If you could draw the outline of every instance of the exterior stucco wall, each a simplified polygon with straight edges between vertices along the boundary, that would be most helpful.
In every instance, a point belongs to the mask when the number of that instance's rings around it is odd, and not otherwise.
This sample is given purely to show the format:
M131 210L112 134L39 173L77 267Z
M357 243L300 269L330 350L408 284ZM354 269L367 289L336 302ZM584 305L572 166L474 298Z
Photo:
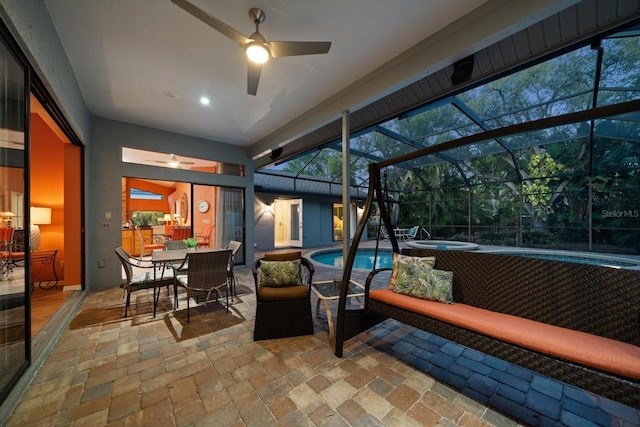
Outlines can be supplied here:
M88 205L86 234L88 243L87 248L86 266L87 282L92 289L104 288L119 284L121 272L121 266L113 250L121 244L121 211L122 205L121 176L241 188L245 189L245 204L248 212L253 212L253 175L252 160L246 155L246 150L240 147L164 131L152 128L100 118L94 118L92 123L91 148L88 152L88 174L93 185L87 192ZM122 147L129 147L176 154L176 155L209 159L244 165L245 173L243 177L121 163ZM253 221L247 219L245 233L246 240L245 251L245 259L253 260ZM104 261L106 268L98 268L99 261Z

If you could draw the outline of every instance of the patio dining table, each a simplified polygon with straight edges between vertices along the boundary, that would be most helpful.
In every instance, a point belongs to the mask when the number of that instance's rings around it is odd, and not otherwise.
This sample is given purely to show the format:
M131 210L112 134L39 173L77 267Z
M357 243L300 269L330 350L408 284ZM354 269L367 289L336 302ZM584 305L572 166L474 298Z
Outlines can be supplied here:
M155 278L156 270L160 267L164 267L168 264L182 262L190 252L186 249L178 249L176 250L157 250L152 252L152 258L151 260L154 267L154 280ZM221 248L197 248L194 252L213 252L223 250L225 250Z

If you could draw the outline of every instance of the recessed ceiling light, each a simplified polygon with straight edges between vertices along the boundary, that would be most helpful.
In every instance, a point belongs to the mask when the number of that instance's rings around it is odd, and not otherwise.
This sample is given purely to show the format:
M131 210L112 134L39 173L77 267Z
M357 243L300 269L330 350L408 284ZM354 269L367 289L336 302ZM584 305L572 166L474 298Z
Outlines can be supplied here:
M209 105L210 103L210 102L209 98L205 97L201 97L200 100L201 104L204 105Z

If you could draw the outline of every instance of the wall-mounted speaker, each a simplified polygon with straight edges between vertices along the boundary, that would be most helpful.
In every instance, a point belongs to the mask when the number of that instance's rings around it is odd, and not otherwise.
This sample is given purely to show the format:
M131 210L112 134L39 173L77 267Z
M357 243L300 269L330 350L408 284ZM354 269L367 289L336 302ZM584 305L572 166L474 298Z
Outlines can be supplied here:
M272 151L270 155L270 159L274 161L276 160L282 155L283 149L282 147L279 147L273 150Z
M454 63L454 69L453 73L450 78L452 85L457 85L468 81L471 77L473 71L474 63L474 57L475 56L471 55Z

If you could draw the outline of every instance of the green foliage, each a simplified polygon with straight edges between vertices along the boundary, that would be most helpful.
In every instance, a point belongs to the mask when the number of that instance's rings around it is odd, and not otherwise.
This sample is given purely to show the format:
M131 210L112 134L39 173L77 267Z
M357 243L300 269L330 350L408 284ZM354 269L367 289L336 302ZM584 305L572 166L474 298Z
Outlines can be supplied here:
M196 248L199 242L196 238L191 237L183 240L187 248Z

